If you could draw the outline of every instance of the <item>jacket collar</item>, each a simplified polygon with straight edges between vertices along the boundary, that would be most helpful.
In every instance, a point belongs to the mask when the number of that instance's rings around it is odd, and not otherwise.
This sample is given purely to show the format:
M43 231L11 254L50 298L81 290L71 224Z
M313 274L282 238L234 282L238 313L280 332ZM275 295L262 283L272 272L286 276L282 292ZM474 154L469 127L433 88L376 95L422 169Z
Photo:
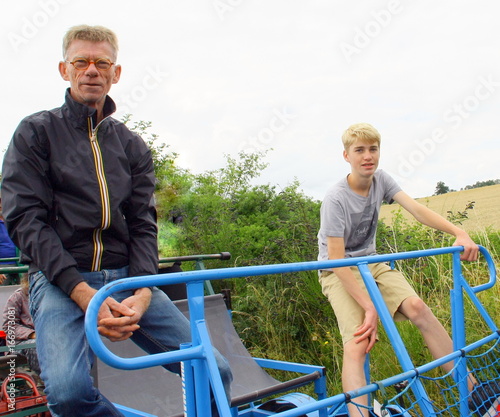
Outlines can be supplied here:
M65 96L65 103L63 106L64 110L77 128L82 128L86 130L88 129L88 119L92 118L92 126L97 126L96 118L97 110L78 102L71 97L70 88L67 88ZM103 112L104 119L113 114L116 110L116 105L110 96L106 96Z

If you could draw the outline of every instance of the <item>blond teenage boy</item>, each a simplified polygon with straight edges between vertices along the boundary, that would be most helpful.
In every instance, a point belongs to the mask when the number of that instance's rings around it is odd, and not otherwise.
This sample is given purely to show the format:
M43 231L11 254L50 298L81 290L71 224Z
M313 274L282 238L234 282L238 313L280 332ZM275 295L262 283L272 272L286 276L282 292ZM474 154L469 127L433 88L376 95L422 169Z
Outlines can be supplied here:
M478 256L478 247L466 232L408 196L386 172L377 169L380 157L380 133L366 122L350 126L342 136L344 147L343 157L351 165L351 172L327 192L321 207L321 223L318 238L320 260L372 255L376 253L375 242L376 229L381 202L397 202L423 224L457 237L453 245L463 246L462 260L475 261ZM374 305L367 292L357 267L345 267L320 271L320 281L323 292L330 302L336 315L344 346L342 381L344 391L350 391L366 385L364 366L366 354L372 349L377 339L378 315ZM452 352L452 341L447 332L428 307L416 293L400 272L391 269L384 263L368 265L390 312L396 321L408 319L419 329L433 357L440 358ZM350 415L367 415L367 409L349 404ZM367 406L367 397L359 399L358 403ZM448 362L444 367L448 372L454 364Z

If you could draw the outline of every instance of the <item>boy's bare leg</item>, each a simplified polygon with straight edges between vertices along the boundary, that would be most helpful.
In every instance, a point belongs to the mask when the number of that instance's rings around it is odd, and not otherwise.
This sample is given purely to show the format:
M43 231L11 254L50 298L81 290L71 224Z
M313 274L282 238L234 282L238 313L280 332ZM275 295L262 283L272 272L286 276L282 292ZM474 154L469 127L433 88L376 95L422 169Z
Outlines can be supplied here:
M448 333L429 308L419 297L408 297L401 305L399 309L420 331L429 350L434 359L438 359L452 352L453 350L453 343ZM473 376L469 374L468 382L469 390L472 390L473 386L477 382ZM453 362L448 362L441 367L447 372L450 372L454 366Z
M342 376L343 391L346 392L358 389L366 385L365 365L366 355L366 350L368 343L366 340L359 343L356 343L354 338L344 345ZM368 415L368 409L361 407L357 407L356 405L349 403L348 406L349 416L354 417L360 416L367 417ZM353 401L366 407L367 405L367 396L358 397Z

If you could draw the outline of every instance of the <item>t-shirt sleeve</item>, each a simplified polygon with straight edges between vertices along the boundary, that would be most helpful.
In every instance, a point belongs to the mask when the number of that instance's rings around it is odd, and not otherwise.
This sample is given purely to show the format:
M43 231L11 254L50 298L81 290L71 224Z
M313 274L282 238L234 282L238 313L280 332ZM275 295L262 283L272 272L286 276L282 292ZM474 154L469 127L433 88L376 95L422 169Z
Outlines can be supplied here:
M381 171L381 179L383 183L383 189L385 190L384 195L384 201L389 204L393 204L393 198L395 194L402 190L395 180L388 174L384 171Z

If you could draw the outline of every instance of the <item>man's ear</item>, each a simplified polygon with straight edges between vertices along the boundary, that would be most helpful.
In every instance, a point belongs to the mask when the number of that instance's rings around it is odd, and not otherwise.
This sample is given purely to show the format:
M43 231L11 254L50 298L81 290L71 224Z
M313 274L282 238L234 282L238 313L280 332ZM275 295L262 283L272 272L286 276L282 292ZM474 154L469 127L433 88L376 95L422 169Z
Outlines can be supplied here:
M59 70L61 77L66 81L70 81L67 69L67 66L65 62L61 61L62 62L59 62Z
M346 150L343 151L343 156L346 162L350 162L349 159L348 155Z
M113 84L119 83L117 82L119 81L121 74L121 69L122 69L121 65L115 65L115 73L113 79Z

